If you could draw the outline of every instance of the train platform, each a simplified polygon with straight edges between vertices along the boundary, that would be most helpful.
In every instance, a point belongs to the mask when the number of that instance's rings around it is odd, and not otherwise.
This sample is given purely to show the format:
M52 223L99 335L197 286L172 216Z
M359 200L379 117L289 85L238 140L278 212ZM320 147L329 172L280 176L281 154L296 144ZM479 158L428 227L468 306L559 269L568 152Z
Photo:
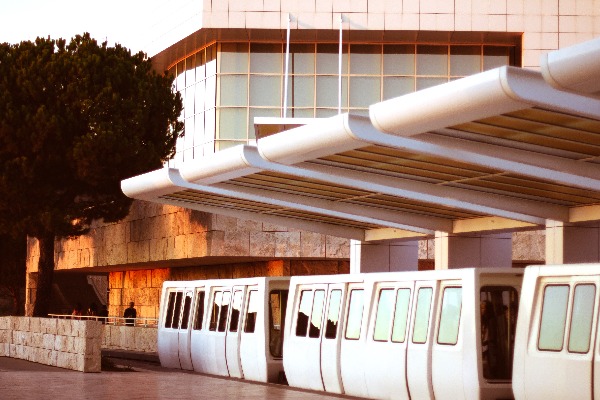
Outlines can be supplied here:
M275 399L298 400L351 399L351 397L332 395L292 388L283 385L255 383L234 379L217 377L186 371L164 368L152 360L136 359L136 354L129 358L121 352L117 358L105 357L108 362L104 363L102 373L85 373L44 365L7 357L0 357L0 399L6 400L19 399L58 399L62 398L75 399L170 399Z

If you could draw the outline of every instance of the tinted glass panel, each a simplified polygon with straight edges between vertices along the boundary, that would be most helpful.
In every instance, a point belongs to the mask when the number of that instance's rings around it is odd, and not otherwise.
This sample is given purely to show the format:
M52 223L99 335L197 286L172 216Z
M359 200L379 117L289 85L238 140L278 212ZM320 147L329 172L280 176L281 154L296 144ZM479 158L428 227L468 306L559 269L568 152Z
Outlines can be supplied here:
M511 379L518 306L518 294L515 288L507 286L483 286L480 292L482 366L483 374L486 379L499 379L506 380Z
M568 350L571 352L580 353L587 353L590 347L590 343L596 290L595 285L591 284L580 284L575 287L571 319Z
M269 346L271 355L277 358L281 358L283 354L283 336L285 328L284 326L288 294L288 290L275 290L270 292L270 327Z
M379 299L377 305L377 311L373 339L377 341L388 341L389 339L394 302L394 289L382 289L379 295Z
M315 74L315 44L290 44L290 74Z
M350 52L350 74L355 74L378 75L381 73L381 66L382 58L381 54L382 50L380 45L351 45Z
M177 292L175 302L173 318L173 326L171 326L175 329L179 329L180 318L182 301L183 299L183 292Z
M419 45L417 48L417 56L416 60L417 72L418 75L448 75L448 46L423 46Z
M558 351L562 350L563 345L569 290L568 285L550 285L545 287L544 294L539 334L538 347L541 350Z
M219 332L223 332L226 330L226 326L229 308L230 307L231 293L227 291L223 293L222 303L220 311L219 321L218 326L218 330Z
M309 318L312 304L313 296L313 291L309 290L302 290L300 297L300 303L297 316L296 323L296 336L306 336L307 334Z
M438 335L438 344L444 344L453 345L457 343L462 302L462 288L458 287L449 287L444 289Z
M433 290L430 288L420 288L418 292L414 326L412 339L413 343L425 343L427 340L427 334L429 323L430 309Z
M176 293L175 292L171 292L170 294L169 292L169 297L166 315L164 324L165 328L171 328L172 326L173 314L175 302Z
M331 291L329 301L329 306L327 320L325 335L325 338L330 339L335 339L337 336L337 329L339 320L339 316L341 301L341 290L336 289Z
M216 330L217 326L220 308L222 300L222 295L223 295L221 291L216 291L214 295L211 314L211 318L209 326L209 330L214 331Z
M315 290L312 310L311 317L311 323L309 329L309 337L316 338L320 336L321 327L325 292L324 290Z
M244 330L245 333L253 333L255 330L256 321L258 312L260 308L260 300L258 295L258 291L252 289L249 293L248 306L247 306Z
M248 75L219 75L219 81L220 89L219 96L221 106L246 106L248 103Z
M229 325L229 332L238 332L239 320L243 298L243 292L240 290L236 290L234 293L232 307L231 315Z
M221 73L248 73L248 43L221 43L220 62L220 69Z
M187 292L185 298L183 312L181 325L181 329L187 329L188 327L189 317L192 301L192 292Z
M399 289L397 292L396 302L394 316L394 320L392 332L392 342L404 342L406 335L406 330L408 318L408 313L410 301L410 289Z
M481 46L454 46L450 48L451 55L450 56L450 75L455 76L466 76L481 72Z
M196 330L201 330L202 328L204 314L204 310L205 304L204 305L205 297L205 291L201 291L197 293L197 295L198 299L196 305L196 310L194 320L194 325L193 329Z
M281 44L267 44L253 43L250 47L250 73L282 73L283 69L283 49Z
M415 71L415 45L384 45L383 48L384 53L383 56L383 73L386 75L413 75Z
M363 312L364 296L364 291L361 289L355 289L350 291L350 298L348 316L347 320L345 338L348 339L360 339Z

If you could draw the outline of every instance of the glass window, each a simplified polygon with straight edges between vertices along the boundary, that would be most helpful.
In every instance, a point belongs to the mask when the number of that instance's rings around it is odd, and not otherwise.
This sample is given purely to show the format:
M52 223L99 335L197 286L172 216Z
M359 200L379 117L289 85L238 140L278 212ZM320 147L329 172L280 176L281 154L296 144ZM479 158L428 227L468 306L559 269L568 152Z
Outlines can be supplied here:
M196 54L195 66L196 64L196 71L195 73L196 77L196 81L198 82L202 80L206 77L206 66L205 68L206 58L205 52L206 51L202 50Z
M544 290L544 295L542 308L538 346L539 350L558 351L562 349L563 345L569 290L568 285L547 285Z
M394 289L382 289L379 294L379 300L378 298L376 317L373 339L377 341L389 341L390 330L392 321L392 315L394 303Z
M518 293L515 288L508 286L484 286L480 290L481 345L482 351L482 366L484 379L500 379L504 380L511 379L518 308Z
M276 358L281 358L283 354L283 337L285 329L284 325L285 321L288 295L288 290L273 290L270 294L270 327L269 346L271 355Z
M450 75L455 76L466 76L481 72L481 46L452 46L450 49Z
M417 77L416 82L416 91L421 90L448 82L448 78L441 78L421 77Z
M254 43L250 45L250 73L273 73L282 74L283 68L283 48L281 44L270 44Z
M221 43L220 62L220 73L248 73L248 43Z
M316 91L317 89L316 100L316 107L327 107L336 108L338 107L339 85L338 76L317 76ZM347 107L348 101L348 93L347 86L348 80L345 76L342 80L342 108Z
M185 298L184 302L182 320L181 325L181 329L187 329L188 327L189 317L192 301L192 292L187 292Z
M380 87L381 83L381 77L376 77L352 76L350 79L350 107L358 107L367 108L372 104L379 102L381 99L381 91Z
M168 304L165 318L164 327L166 328L170 328L172 327L175 302L176 292L170 292L169 295Z
M510 53L512 48L504 47L484 46L483 55L483 70L487 70L507 65L512 65L511 60Z
M248 103L247 93L248 94L248 75L219 75L219 83L220 91L219 93L221 106L246 106Z
M317 44L316 65L316 74L324 74L337 75L339 71L339 44ZM343 46L342 51L342 74L347 74L348 70L347 61L348 63L347 46Z
M383 45L383 75L414 75L415 71L415 45Z
M313 304L312 308L311 317L311 322L309 328L309 337L314 338L318 338L320 335L322 321L323 307L324 303L325 291L323 290L316 290L314 294Z
M216 75L216 63L216 52L216 44L214 44L206 48L206 76L209 77Z
M439 344L454 345L457 343L458 338L462 301L462 288L458 287L449 287L444 289L439 327L437 340Z
M196 78L195 74L196 70L196 56L195 54L186 58L186 86L190 86L196 82Z
M337 331L339 320L339 315L341 303L341 290L337 289L331 291L329 299L329 305L327 319L325 334L325 338L330 339L335 339L337 336Z
M223 293L222 301L219 318L218 329L219 332L224 332L226 329L227 320L229 308L230 307L231 293L227 291Z
M246 315L244 327L244 333L253 333L255 330L257 315L260 308L260 300L258 295L258 291L254 290L250 290L248 298L248 303L246 311Z
M375 75L381 75L382 54L382 49L380 45L350 45L350 74Z
M315 74L315 44L290 44L290 60L289 65L290 69L289 73L294 74Z
M289 76L288 103L288 107L314 107L315 85L315 76Z
M281 75L268 76L262 75L250 75L250 87L249 106L273 106L277 107L281 106L282 93L282 79Z
M392 342L404 342L406 337L406 330L408 319L408 313L410 301L410 289L399 289L397 293L392 334Z
M236 290L233 297L232 308L230 320L229 325L229 332L237 332L238 330L240 313L241 311L243 296L243 292L240 290Z
M212 331L216 331L222 300L222 295L223 297L222 291L216 291L214 294L213 302L212 307L211 318L209 326L209 330Z
M413 331L412 339L413 343L426 343L429 323L431 302L433 290L428 287L418 289L417 301Z
M298 312L296 320L296 336L306 336L307 334L310 313L312 304L313 296L313 290L302 290L300 296L300 300Z
M345 338L355 340L360 338L363 313L364 295L364 289L355 289L350 291L350 297L348 315L346 325Z
M589 352L595 299L596 286L592 284L580 284L575 286L572 311L570 329L568 351L578 353L585 353Z
M248 122L248 118L247 114L248 110L247 108L218 108L219 124L219 132L218 139L236 139L243 140L247 139Z
M441 75L446 76L448 75L448 46L441 46L419 45L417 49L416 65L417 75L430 75L437 76Z
M177 292L175 302L173 318L173 329L179 329L180 318L182 301L183 299L183 292Z
M200 291L196 294L198 299L196 303L196 309L194 321L194 325L193 329L196 330L201 330L202 328L204 313L204 309L205 293L204 291Z
M385 100L411 93L415 91L415 78L411 76L412 77L383 77L383 96L382 100Z

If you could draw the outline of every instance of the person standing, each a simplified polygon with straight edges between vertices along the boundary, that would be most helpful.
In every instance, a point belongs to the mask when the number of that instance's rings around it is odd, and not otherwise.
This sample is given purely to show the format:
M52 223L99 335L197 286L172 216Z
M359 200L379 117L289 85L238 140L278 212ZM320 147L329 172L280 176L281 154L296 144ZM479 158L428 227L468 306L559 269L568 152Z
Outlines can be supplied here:
M134 307L134 303L133 301L129 303L129 308L128 308L124 311L124 315L126 325L133 326L134 324L135 318L137 318L137 312L135 308Z

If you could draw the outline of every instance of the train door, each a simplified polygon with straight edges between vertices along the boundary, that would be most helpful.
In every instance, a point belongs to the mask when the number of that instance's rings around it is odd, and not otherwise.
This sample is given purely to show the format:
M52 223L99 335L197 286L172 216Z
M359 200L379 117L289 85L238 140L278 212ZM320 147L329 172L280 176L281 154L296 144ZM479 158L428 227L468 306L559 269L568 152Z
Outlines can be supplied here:
M344 392L341 375L340 356L340 347L343 322L344 309L342 300L346 295L346 285L342 283L336 284L329 284L326 301L324 327L322 331L321 346L321 372L324 388L327 392L337 393L340 394Z
M225 348L225 333L231 298L231 291L227 288L217 287L212 290L211 299L211 313L208 332L207 333L207 371L205 372L223 376L228 376Z
M242 308L246 290L246 286L234 286L232 293L231 308L230 312L228 328L227 327L225 348L226 354L226 362L229 376L237 378L244 378L240 356L240 338L239 327L242 314Z
M241 364L244 376L246 379L263 382L267 382L266 353L266 342L264 322L265 304L265 291L258 286L248 286L244 309L243 327L241 332L240 353Z
M437 312L433 314L437 322L437 328L432 340L432 382L436 399L445 399L466 398L464 387L463 348L461 321L463 298L462 282L458 280L441 282L439 291L440 295L440 304Z
M157 341L158 347L159 358L162 366L169 368L181 368L179 357L179 331L178 333L179 323L180 309L183 296L183 289L179 288L167 288L165 294L166 302L163 306L164 317L161 322L162 326L160 327Z
M525 386L528 399L563 398L592 399L600 378L598 374L598 356L594 357L594 344L598 343L596 338L598 307L598 290L600 278L596 276L567 276L563 277L542 278L535 303L534 326L530 333L531 339L528 344L528 353L525 364Z
M201 372L205 372L206 344L203 342L205 337L206 327L204 326L205 302L206 297L204 288L196 288L196 300L193 315L194 313L192 329L190 336L190 347L192 362L195 371Z
M178 333L178 355L181 368L185 370L193 370L193 367L191 355L191 330L189 325L194 295L193 289L189 288L186 288L183 293L183 300L181 306L181 318Z
M411 294L415 284L411 281L394 283L378 283L375 288L375 299L372 312L369 333L367 340L367 352L370 356L365 358L365 376L369 397L380 398L409 399L406 375L406 358L407 342L406 338L410 313Z
M369 303L370 295L366 289L364 284L358 284L352 283L348 285L347 303L347 307L344 332L340 348L341 375L345 393L349 395L363 397L368 397L364 373L366 355L365 354L365 348L366 324L365 311L369 309Z
M407 378L410 396L417 399L434 399L433 391L431 370L432 350L432 340L434 325L433 313L436 308L438 287L438 281L416 281L413 297L414 307L412 313L412 325L407 348Z

